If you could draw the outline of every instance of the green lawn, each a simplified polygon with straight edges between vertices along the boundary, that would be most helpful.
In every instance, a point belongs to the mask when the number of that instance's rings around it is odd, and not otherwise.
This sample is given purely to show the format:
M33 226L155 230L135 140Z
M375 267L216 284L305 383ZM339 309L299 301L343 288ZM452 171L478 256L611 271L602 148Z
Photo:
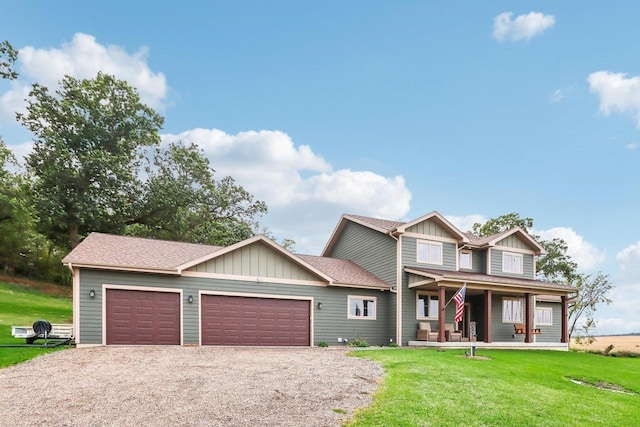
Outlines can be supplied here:
M385 367L385 376L371 406L358 412L348 426L596 426L623 426L638 425L640 418L640 394L631 395L572 383L569 377L592 383L604 382L619 385L630 391L640 393L640 358L616 358L578 352L481 350L477 354L491 359L485 360L466 358L463 350L438 351L430 349L390 349L353 352L355 357L369 358L380 362Z
M29 326L37 319L45 319L52 323L72 323L72 303L70 297L53 296L46 294L23 285L0 282L0 344L25 344L25 340L13 338L11 334L11 326ZM27 360L54 349L26 348L0 348L0 368Z

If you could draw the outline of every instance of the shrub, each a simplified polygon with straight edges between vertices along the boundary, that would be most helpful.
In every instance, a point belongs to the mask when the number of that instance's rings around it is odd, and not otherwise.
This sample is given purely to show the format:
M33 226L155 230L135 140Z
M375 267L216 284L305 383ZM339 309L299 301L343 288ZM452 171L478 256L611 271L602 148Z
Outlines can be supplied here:
M325 341L321 341L318 343L318 347L327 347L329 346L327 342Z
M368 347L371 345L366 341L366 337L363 338L357 337L348 342L348 346L351 347Z

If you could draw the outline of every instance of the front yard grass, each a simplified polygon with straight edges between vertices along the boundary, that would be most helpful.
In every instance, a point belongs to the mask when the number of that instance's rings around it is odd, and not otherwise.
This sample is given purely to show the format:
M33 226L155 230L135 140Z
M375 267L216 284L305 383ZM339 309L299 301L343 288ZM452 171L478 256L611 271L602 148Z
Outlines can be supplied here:
M488 360L466 358L463 350L438 351L431 349L390 349L383 350L356 351L352 355L378 361L385 367L385 375L370 407L357 411L348 426L548 426L636 426L640 415L640 358L615 358L585 353L545 351L479 350L477 356L486 356ZM576 384L571 379L594 384L605 383L616 385L633 394Z
M0 345L7 344L25 344L25 339L17 339L11 336L11 326L31 326L35 320L44 319L52 323L72 323L72 307L71 298L64 296L52 296L24 285L4 282L0 282ZM0 347L0 368L26 361L46 352L56 351L66 346L55 348L46 349L38 348L14 348ZM44 342L40 339L37 343Z

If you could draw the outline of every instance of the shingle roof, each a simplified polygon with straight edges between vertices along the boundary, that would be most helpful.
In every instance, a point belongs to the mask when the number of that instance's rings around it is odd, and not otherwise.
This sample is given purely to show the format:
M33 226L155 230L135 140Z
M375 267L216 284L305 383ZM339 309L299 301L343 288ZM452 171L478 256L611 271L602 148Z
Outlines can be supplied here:
M295 255L318 270L326 274L332 278L338 283L356 285L366 287L371 287L389 289L389 285L371 273L349 260L307 255Z
M84 265L141 269L176 271L178 267L186 263L213 253L223 248L222 247L188 243L96 233L91 233L87 238L64 258L63 264Z
M393 230L402 225L406 223L404 222L387 220L357 215L352 215L348 214L350 215L345 215L346 217L353 218L371 225L375 227L383 229L388 231Z

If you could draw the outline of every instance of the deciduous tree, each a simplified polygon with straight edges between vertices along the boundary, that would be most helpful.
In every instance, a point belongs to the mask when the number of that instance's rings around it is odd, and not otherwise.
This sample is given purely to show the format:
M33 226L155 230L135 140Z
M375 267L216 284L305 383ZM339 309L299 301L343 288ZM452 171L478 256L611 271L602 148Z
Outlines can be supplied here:
M36 83L31 90L26 113L17 115L18 120L35 135L33 152L27 156L27 167L33 178L33 193L39 228L47 237L72 248L78 244L81 236L93 230L121 233L131 204L140 197L138 172L142 159L142 147L156 145L159 141L158 133L164 119L141 101L137 91L123 81L99 72L96 78L79 80L66 75L60 83L60 89L53 94L44 86Z
M0 44L0 78L5 79L13 80L17 79L18 75L17 71L15 71L14 66L17 59L18 51L13 48L11 44L7 41L2 41Z
M208 160L196 145L176 142L163 149L156 150L153 165L147 169L148 178L144 186L145 195L136 209L137 213L129 222L128 234L217 245L229 245L252 236L259 227L257 217L267 212L267 205L261 201L255 201L252 195L230 177L225 177L219 181L214 179L214 171L211 167Z

